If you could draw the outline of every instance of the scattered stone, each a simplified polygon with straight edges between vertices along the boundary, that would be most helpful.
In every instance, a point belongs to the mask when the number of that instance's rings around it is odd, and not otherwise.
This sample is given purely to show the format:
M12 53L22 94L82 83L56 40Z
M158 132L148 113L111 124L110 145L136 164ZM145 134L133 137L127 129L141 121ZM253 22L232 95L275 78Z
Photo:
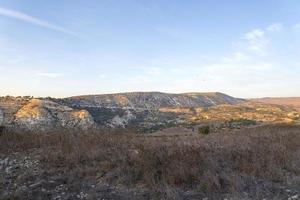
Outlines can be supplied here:
M9 162L9 158L8 157L6 158L2 161L2 165L7 166Z
M45 180L42 180L38 181L38 182L31 185L29 187L33 189L41 186L46 182Z
M87 199L88 196L89 195L83 192L80 192L77 196L77 198L82 199Z
M299 195L295 195L289 198L293 199L291 200L298 199Z

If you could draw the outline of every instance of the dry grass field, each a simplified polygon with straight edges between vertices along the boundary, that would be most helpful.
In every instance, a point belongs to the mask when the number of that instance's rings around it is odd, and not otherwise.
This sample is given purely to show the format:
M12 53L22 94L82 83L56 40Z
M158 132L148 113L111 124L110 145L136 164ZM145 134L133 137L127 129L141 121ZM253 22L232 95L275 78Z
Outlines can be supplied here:
M121 130L112 132L107 130L94 130L81 133L62 130L52 131L46 134L5 131L0 135L0 195L0 199L200 199L204 198L215 199L285 199L299 196L300 184L300 127L283 125L270 126L251 128L223 133L204 135L194 134L190 136L171 135L159 137L159 133L152 137L148 135L142 136L132 132Z

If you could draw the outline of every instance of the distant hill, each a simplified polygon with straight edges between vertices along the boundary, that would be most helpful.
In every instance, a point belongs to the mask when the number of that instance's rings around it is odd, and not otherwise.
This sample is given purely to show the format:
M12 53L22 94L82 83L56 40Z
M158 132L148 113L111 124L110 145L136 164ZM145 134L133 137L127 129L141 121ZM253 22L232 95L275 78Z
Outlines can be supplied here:
M136 128L143 131L151 131L174 126L189 126L192 124L201 124L205 122L226 122L243 123L248 122L246 119L254 121L270 123L277 122L300 123L299 112L295 112L294 108L300 105L298 99L290 98L270 99L246 100L232 97L222 93L189 93L175 94L156 92L131 92L126 93L77 96L66 98L49 98L17 97L0 97L0 126L12 126L43 130L58 127L82 129L87 129L95 127L129 127Z
M13 97L0 97L0 125L19 126L30 128L41 128L45 129L57 126L70 128L74 127L83 128L87 128L100 125L103 126L119 126L123 127L133 123L136 126L141 124L150 122L154 125L158 123L165 123L169 120L173 120L177 117L173 114L159 112L163 108L187 108L208 107L225 104L234 105L244 101L221 93L198 93L172 94L157 92L133 92L129 93L108 94L94 95L78 96L60 99L54 98Z
M252 99L250 100L263 103L272 104L287 106L291 106L300 111L300 97L281 97L277 98L266 98Z
M149 110L162 108L167 107L207 107L224 104L228 104L233 105L241 102L244 100L232 97L222 93L193 93L175 94L156 92L133 92L131 93L125 93L109 94L95 95L79 96L62 99L63 102L69 106L92 107L120 108L143 109Z

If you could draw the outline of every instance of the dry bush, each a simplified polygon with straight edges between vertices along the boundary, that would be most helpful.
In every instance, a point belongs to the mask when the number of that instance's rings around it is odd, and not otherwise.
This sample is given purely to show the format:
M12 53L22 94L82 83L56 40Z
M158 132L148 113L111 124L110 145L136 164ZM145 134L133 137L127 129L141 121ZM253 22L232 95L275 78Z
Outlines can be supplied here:
M103 180L112 184L140 185L147 187L153 187L160 185L198 190L204 192L229 192L244 191L253 187L259 182L283 182L288 176L300 175L300 165L299 161L300 149L300 127L294 126L276 125L242 130L230 133L212 134L205 137L197 136L165 139L160 138L138 137L130 131L121 130L112 132L105 130L91 130L87 132L77 133L65 130L53 131L44 134L30 133L5 133L0 136L0 153L19 151L29 151L33 149L40 151L40 158L46 167L53 169L69 169L65 172L74 178L95 177L100 173Z
M199 134L208 135L210 132L210 126L205 125L207 126L202 126L198 128L198 132Z

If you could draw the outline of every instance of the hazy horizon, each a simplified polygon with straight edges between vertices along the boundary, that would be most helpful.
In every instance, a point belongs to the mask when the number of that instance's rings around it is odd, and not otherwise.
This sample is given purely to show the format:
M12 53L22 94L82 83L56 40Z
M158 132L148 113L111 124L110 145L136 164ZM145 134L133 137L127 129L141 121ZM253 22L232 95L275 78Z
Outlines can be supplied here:
M88 1L80 0L73 1L69 0L59 1L14 0L8 1L0 0L0 86L0 96L10 95L15 96L65 97L81 95L146 91L155 91L171 93L202 92L219 92L241 98L280 97L300 97L300 82L300 59L298 55L300 51L300 5L296 0L284 1L277 0L253 1L231 0L224 2L217 1L175 0L160 1L132 0L116 1L92 0Z

